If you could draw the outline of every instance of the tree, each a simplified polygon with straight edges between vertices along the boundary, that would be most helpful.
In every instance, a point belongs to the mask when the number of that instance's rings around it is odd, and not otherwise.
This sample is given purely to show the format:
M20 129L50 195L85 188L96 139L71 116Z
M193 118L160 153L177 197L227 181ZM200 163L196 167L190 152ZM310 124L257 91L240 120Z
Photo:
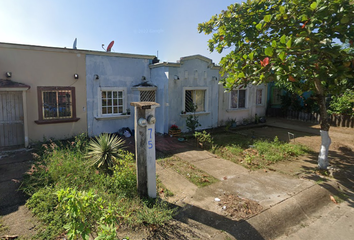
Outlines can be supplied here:
M288 90L300 94L306 91L313 91L320 108L320 114L321 138L322 142L318 162L318 167L325 170L328 166L328 149L331 142L328 133L330 127L325 99L330 94L334 95L343 91L349 79L353 77L353 53L344 50L336 43L349 41L350 45L353 46L354 32L354 0L319 0L315 1L303 0L249 0L241 4L233 4L219 14L214 16L209 21L198 24L198 31L207 34L213 34L209 42L209 50L221 53L225 48L231 48L231 52L221 59L220 63L221 67L222 82L225 88L230 90L241 85L261 83L275 81L278 86L284 87Z

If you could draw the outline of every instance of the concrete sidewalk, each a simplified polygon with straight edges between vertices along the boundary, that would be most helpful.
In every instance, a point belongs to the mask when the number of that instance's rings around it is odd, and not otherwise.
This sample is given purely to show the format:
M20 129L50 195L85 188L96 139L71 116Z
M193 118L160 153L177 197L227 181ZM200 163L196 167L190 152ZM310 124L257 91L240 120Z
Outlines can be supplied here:
M182 212L189 218L197 221L213 228L217 231L221 230L227 232L232 239L273 239L284 234L288 234L292 232L292 228L300 224L309 224L319 218L321 213L332 211L336 206L330 199L330 193L325 189L321 187L313 181L293 177L275 172L271 172L262 170L254 171L250 171L241 166L226 160L217 157L206 151L191 150L174 154L183 160L191 163L198 168L220 180L220 181L207 187L199 188L180 175L168 168L157 167L157 174L166 187L176 195L168 200L183 208ZM214 199L221 196L226 193L236 195L245 198L257 201L264 209L261 213L245 221L239 221L231 220L224 216L223 210Z

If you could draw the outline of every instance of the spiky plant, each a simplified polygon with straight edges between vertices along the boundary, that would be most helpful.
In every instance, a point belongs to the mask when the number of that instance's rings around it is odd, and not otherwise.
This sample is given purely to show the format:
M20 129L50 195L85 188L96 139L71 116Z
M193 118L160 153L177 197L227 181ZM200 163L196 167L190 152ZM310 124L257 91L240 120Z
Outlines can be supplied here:
M122 157L118 150L124 148L125 141L118 137L111 134L104 133L97 137L96 137L89 142L88 151L86 157L91 160L89 162L91 166L97 166L97 168L105 168L107 169L114 166L118 159Z

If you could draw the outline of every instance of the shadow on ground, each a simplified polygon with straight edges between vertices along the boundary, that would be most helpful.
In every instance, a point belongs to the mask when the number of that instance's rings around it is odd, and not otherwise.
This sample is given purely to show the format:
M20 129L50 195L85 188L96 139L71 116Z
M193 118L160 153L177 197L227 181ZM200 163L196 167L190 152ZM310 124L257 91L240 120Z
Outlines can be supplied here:
M182 209L182 207L166 202L173 208L178 209L178 213L175 217L176 220L184 223L190 225L190 220L193 220L197 222L218 230L220 230L220 234L223 233L228 233L236 239L241 240L264 240L260 233L251 225L245 220L237 221L228 218L207 210L188 204L186 204ZM148 239L168 239L172 236L176 237L176 239L190 239L190 237L197 238L201 237L195 232L189 232L186 234L180 231L181 229L177 226L167 227L169 228L162 228L154 232ZM219 236L214 236L216 240ZM199 227L193 226L197 228Z
M22 149L23 150L11 151L6 151L0 152L0 194L0 216L3 216L9 214L18 210L20 206L24 205L28 197L25 194L18 190L24 175L30 168L32 159L32 155L29 151Z

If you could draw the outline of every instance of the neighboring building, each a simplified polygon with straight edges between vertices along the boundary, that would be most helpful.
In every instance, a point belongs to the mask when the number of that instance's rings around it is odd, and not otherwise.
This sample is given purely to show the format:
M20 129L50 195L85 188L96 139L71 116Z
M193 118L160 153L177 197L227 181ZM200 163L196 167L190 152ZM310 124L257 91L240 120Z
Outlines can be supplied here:
M87 102L87 131L89 136L96 136L102 133L110 133L117 132L120 128L125 127L134 128L134 107L130 107L130 102L137 102L141 100L141 93L138 88L133 86L140 84L143 80L146 82L150 80L150 73L149 64L151 64L155 56L127 54L114 53L110 52L92 52L86 55L86 80ZM149 90L156 89L150 86ZM157 124L161 124L160 118Z
M267 93L267 88L265 84L260 85L249 85L227 92L226 93L222 85L220 85L219 90L219 125L223 125L231 120L235 121L239 124L246 122L255 122L255 113L259 117L265 116L267 103L266 101Z
M216 66L210 59L200 55L192 55L194 56L182 57L178 63L158 63L150 66L151 70L151 82L157 86L157 102L161 105L156 110L157 121L156 128L156 132L164 133L168 133L169 128L173 123L180 127L182 131L187 131L186 122L187 117L192 113L190 106L192 102L197 105L196 114L201 125L200 129L212 128L218 126L218 83L220 67Z
M0 80L0 114L0 147L21 146L27 146L31 142L40 141L51 138L60 139L67 138L80 133L87 131L86 113L85 52L78 50L58 48L34 46L0 43ZM73 76L77 73L77 79Z

